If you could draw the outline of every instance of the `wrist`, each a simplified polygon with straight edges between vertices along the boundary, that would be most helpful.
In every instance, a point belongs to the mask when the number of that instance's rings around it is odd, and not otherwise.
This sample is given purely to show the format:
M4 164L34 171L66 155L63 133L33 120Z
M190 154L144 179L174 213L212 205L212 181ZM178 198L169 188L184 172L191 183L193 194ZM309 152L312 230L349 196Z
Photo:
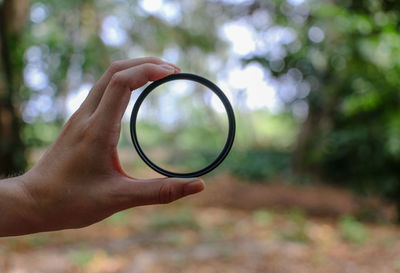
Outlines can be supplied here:
M36 203L25 187L26 180L29 178L25 174L20 176L2 180L0 180L0 236L12 236L38 232L40 231L40 219L36 210Z

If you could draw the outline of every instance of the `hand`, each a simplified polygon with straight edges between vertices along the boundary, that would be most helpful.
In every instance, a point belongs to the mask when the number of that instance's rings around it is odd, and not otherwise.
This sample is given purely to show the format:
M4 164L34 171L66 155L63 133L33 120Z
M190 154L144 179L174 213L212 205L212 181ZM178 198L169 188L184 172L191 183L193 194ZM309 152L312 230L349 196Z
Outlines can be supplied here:
M22 223L13 233L23 234L35 232L84 227L99 221L119 211L136 206L152 204L165 204L185 196L199 192L204 189L204 182L199 179L187 179L167 178L144 180L132 178L125 174L120 165L116 147L119 139L121 124L121 119L129 102L131 90L135 90L150 81L154 81L173 73L179 72L180 68L155 58L142 58L113 63L94 86L86 99L66 124L58 138L35 166L29 171L18 179L20 186L18 190L27 198L29 206L28 211L20 214L29 219L26 224ZM0 232L2 223L0 219Z

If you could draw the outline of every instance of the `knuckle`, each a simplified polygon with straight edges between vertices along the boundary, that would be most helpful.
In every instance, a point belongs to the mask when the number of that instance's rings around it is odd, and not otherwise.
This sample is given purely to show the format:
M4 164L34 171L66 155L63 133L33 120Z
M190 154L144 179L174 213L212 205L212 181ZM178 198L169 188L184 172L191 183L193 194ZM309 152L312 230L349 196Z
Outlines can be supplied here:
M112 79L111 77L110 84L113 86L122 86L126 84L126 81L124 75L120 72L116 72L118 73L113 74Z
M96 132L95 123L92 118L90 118L83 121L81 121L77 127L76 125L75 132L75 133L78 143L84 143L85 145L88 143L92 143L96 142L99 136Z
M95 144L102 145L107 145L110 143L109 140L113 140L117 134L119 136L121 129L121 122L115 122L109 125L105 129L103 125L104 123L104 117L98 111L91 116L85 124L82 129L83 140L93 145Z
M108 69L108 70L111 75L113 75L118 72L122 70L123 68L123 61L116 61L112 62Z
M74 112L66 123L64 127L64 131L79 130L80 127L82 123L83 118L80 110L78 108L78 110Z
M140 66L141 74L142 77L146 79L148 79L153 71L154 71L156 67L157 69L157 65L156 65L152 63L145 63Z
M95 142L95 138L96 136L93 132L92 127L90 123L86 123L82 125L80 130L77 132L78 140L79 138L79 143L83 143L88 144L86 143L91 143Z
M86 142L92 143L97 140L98 136L99 135L95 133L96 131L95 124L92 122L86 122L81 131L81 137L82 139L88 141Z
M166 182L162 184L159 191L159 196L158 196L160 205L161 204L167 204L172 202L179 198L179 193L175 187L170 183L168 182Z
M79 122L81 119L81 114L79 110L79 109L73 113L69 119L67 123L70 126L72 126Z
M145 72L146 72L151 69L155 67L156 65L152 63L145 63L141 65L140 64L140 68Z
M90 124L87 119L82 117L81 113L77 110L70 118L66 123L60 135L61 138L66 139L75 143L86 143L86 138L87 140L91 130L91 129L88 128L89 124Z

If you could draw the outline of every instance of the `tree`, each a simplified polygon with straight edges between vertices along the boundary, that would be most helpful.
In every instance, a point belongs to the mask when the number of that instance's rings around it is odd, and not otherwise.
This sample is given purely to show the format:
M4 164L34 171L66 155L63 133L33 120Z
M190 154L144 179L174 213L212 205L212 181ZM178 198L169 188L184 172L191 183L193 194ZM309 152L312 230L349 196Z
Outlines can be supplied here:
M19 108L20 102L19 97L19 93L22 83L22 56L23 52L19 46L20 39L24 28L29 6L29 1L25 0L20 1L10 0L4 0L0 5L0 48L1 52L0 71L0 176L15 174L24 170L26 166L25 155L25 147L20 135L22 123L19 113Z
M175 18L165 18L156 14L148 14L136 2L122 1L103 1L81 0L65 1L43 0L21 1L5 0L0 2L1 12L1 42L2 55L0 80L1 114L0 151L1 175L7 175L23 171L26 166L25 149L32 146L47 145L52 142L66 118L65 99L70 93L76 91L84 84L93 84L110 64L114 60L150 55L161 56L168 50L178 52L177 62L194 70L211 74L204 62L192 61L200 59L205 60L206 53L218 51L219 43L214 15L208 12L217 4L197 1L181 3L169 3L182 12ZM36 86L28 81L31 70L40 74L42 82ZM119 32L119 38L115 40L115 35L108 39L104 38L104 31L107 27ZM25 24L28 11L32 11L30 20ZM178 19L183 23L177 24ZM36 105L46 105L42 107Z
M296 93L287 104L289 109L299 101L307 102L308 116L298 137L295 153L295 166L301 171L318 173L334 184L349 187L361 193L379 193L397 203L400 218L400 178L397 171L400 161L400 94L398 90L400 82L400 46L399 31L400 21L399 4L395 1L376 1L306 1L302 3L297 1L275 1L271 11L276 15L275 23L296 30L297 40L286 46L282 57L277 59L269 55L254 55L246 62L259 62L274 73L277 79L285 80L288 76L297 81ZM309 87L310 93L305 97L301 94L304 83Z

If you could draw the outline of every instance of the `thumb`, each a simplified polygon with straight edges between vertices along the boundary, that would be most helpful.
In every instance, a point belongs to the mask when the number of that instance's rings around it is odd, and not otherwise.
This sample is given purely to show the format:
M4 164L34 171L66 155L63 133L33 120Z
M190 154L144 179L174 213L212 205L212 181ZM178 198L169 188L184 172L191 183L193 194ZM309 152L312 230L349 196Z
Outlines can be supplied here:
M179 179L181 178L159 178L161 179L139 180L130 181L125 183L126 187L123 187L124 195L128 198L124 198L130 204L125 204L130 207L137 206L155 204L166 204L172 202L185 196L197 193L203 191L205 187L205 182L199 178Z

